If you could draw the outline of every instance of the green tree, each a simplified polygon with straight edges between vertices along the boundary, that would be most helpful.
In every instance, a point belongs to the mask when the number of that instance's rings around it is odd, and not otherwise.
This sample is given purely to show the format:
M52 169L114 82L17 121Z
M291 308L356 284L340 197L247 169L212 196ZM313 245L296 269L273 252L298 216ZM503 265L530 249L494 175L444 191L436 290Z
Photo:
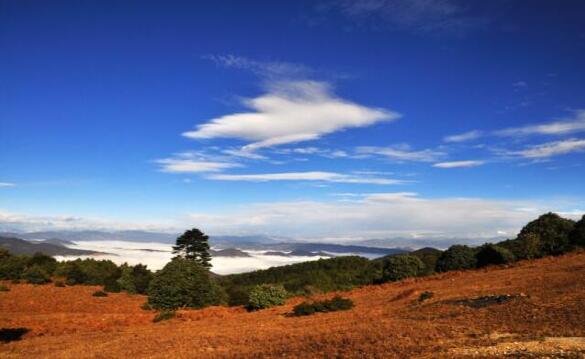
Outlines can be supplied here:
M57 265L57 261L53 257L46 255L42 253L35 253L29 261L28 264L30 266L37 265L47 272L47 274L52 275L56 269Z
M571 233L570 234L570 241L572 245L578 246L585 247L585 215L583 215L583 216L575 225Z
M45 284L50 282L50 276L45 269L43 269L40 265L36 264L25 269L21 277L29 283L34 284Z
M173 309L184 307L200 308L212 305L222 304L225 300L225 294L222 288L217 285L207 269L195 261L179 257L175 257L171 262L167 263L163 269L155 273L148 289L148 302L154 309Z
M397 255L388 258L383 262L382 279L383 282L392 281L396 281L411 277L416 277L423 274L425 270L424 263L417 257L409 255Z
M570 249L569 235L574 227L574 221L560 217L560 216L554 213L547 213L528 223L521 231L517 237L522 237L530 234L534 234L539 236L541 243L541 250L543 255L556 255L564 253Z
M525 233L527 234L520 235L515 239L511 240L507 240L496 244L501 247L505 248L512 252L516 259L532 259L541 257L542 253L541 249L542 245L539 235L534 233Z
M476 250L464 245L453 245L443 252L437 261L436 268L437 272L443 272L455 270L461 270L476 268L476 258L475 256Z
M482 246L476 254L477 262L477 267L484 267L490 265L496 265L507 264L513 262L515 258L511 251L507 249L497 245L491 244L487 244Z
M205 268L211 268L211 257L209 251L210 247L208 241L209 237L195 227L193 229L185 231L181 236L177 238L175 247L173 245L173 253L179 257L196 261L198 263Z

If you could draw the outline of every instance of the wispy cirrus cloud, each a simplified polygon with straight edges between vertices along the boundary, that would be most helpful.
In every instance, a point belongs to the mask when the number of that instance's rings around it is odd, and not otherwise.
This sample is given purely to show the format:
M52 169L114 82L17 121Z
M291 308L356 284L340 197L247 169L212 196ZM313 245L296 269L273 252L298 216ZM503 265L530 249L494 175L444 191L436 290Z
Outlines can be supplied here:
M461 161L441 162L433 164L433 167L440 168L465 168L481 166L481 165L485 164L485 161L479 160L465 160Z
M377 155L398 161L421 162L434 162L444 157L447 154L441 151L428 149L420 150L414 150L406 143L387 147L366 146L356 147L356 154L367 155Z
M333 3L332 8L358 23L370 22L374 20L380 23L387 24L394 28L419 33L429 34L448 33L461 35L484 26L489 20L484 17L473 16L467 13L467 8L460 1L452 0L367 0L363 1L341 0Z
M330 87L327 83L314 81L285 81L271 84L268 92L255 98L245 100L244 105L252 111L231 114L212 119L205 123L197 126L195 130L184 132L183 136L194 139L233 138L251 142L242 149L252 151L262 148L305 141L314 140L331 133L350 128L364 127L383 121L391 121L401 117L398 113L385 109L367 107L339 98L333 94Z
M227 181L267 182L272 181L315 181L337 183L366 184L385 185L393 185L406 183L405 181L394 179L364 175L354 174L345 174L333 172L319 171L309 171L305 172L291 172L273 173L251 174L221 174L211 175L207 177L209 179Z
M161 171L169 173L194 173L217 172L223 171L223 170L236 167L241 167L241 165L236 163L222 162L198 161L199 160L186 159L169 158L165 159L161 159L156 161L161 167Z
M8 182L0 182L0 188L13 187L17 186L16 185L16 184Z
M494 134L500 136L517 136L540 135L563 135L576 133L585 131L585 110L579 110L574 112L574 116L546 123L503 129L504 130L495 131Z
M209 60L219 66L229 68L248 71L262 77L270 79L275 78L279 79L305 77L313 72L313 70L304 65L280 61L260 61L241 56L231 55L215 55L211 54L201 57L205 60Z
M477 130L473 130L464 133L452 135L444 137L443 141L446 142L456 142L454 143L461 142L470 141L478 138L482 136L484 132Z
M574 138L565 140L550 142L542 144L528 146L527 148L519 151L508 151L506 154L508 155L532 159L541 159L566 154L585 151L585 139L578 139Z

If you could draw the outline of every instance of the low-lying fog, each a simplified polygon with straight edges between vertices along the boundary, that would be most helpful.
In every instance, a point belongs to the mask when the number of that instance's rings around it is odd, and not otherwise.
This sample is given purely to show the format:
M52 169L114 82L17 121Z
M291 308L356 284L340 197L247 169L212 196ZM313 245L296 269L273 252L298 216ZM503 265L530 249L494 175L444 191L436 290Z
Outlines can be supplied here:
M117 241L78 241L68 247L73 248L107 253L109 254L90 256L56 256L56 260L72 260L78 258L85 258L92 257L98 259L108 259L118 264L127 263L132 265L140 263L145 264L152 270L156 270L160 269L173 257L171 244L148 242L150 243L139 242ZM212 258L212 271L219 274L226 274L246 272L271 267L319 259L319 256L295 256L287 257L275 255L264 255L265 251L246 251L251 257L216 257Z

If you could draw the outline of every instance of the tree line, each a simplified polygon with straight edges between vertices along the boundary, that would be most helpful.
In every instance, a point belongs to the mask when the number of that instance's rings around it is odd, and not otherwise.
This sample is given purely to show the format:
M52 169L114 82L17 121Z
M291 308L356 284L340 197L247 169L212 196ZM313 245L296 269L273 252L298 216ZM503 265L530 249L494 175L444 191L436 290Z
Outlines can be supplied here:
M560 255L585 246L585 216L576 222L553 213L546 213L524 226L516 238L475 247L463 245L454 245L443 251L432 248L426 248L406 254L393 255L371 260L356 256L339 257L270 268L247 273L219 276L210 272L211 260L207 235L197 229L188 230L178 238L173 249L175 257L160 270L153 273L141 264L133 266L125 264L118 266L110 260L81 259L59 263L53 258L42 254L14 256L0 247L0 279L40 284L48 283L54 279L57 286L72 285L103 285L106 292L125 291L129 293L148 294L148 306L157 309L174 309L183 307L202 308L211 305L244 305L253 310L282 304L287 297L293 295L307 295L332 291L348 290L355 287L429 275L438 272L479 268L491 265L505 265L521 260Z

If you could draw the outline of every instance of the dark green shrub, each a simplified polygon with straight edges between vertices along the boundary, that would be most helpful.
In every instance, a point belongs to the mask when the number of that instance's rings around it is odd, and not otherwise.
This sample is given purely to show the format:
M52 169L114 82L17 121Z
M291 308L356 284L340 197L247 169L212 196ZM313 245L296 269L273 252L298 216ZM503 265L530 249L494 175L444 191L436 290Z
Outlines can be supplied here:
M409 255L397 255L385 259L383 263L382 280L383 282L392 281L396 281L411 277L416 277L422 274L425 269L423 262L417 257Z
M471 269L476 267L476 250L464 245L453 245L441 254L437 261L436 270L439 272L444 272L456 270L462 270Z
M1 285L0 283L0 292L6 292L10 291L10 288L4 285Z
M28 283L33 284L45 284L50 282L50 277L48 273L40 266L36 264L32 266L25 269L21 277Z
M585 247L585 215L583 215L581 219L577 222L576 223L573 229L570 234L569 238L572 245L581 247Z
M55 286L56 287L65 287L65 283L61 280L57 280L57 282L56 280L54 284Z
M281 285L275 285L266 284L262 285L259 285L252 288L249 294L248 303L248 310L258 310L268 308L275 306L283 305L288 295L286 291Z
M1 247L0 248L0 261L11 256L10 252L5 248Z
M428 275L433 274L436 270L436 264L438 260L442 253L442 251L431 247L426 247L409 253L409 255L418 257L424 264L425 268L423 275Z
M17 280L21 278L22 274L27 266L30 257L26 256L18 255L20 256L11 256L5 257L0 260L0 279L11 280Z
M154 310L153 309L149 303L147 302L145 302L142 306L141 304L141 309L148 311Z
M304 302L300 304L295 306L292 313L293 316L303 316L310 315L321 312L323 313L344 310L348 310L354 307L354 303L350 299L339 297L341 296L336 296L329 300L316 301L312 302Z
M176 314L175 310L172 310L166 309L161 311L153 318L153 322L158 322L172 319L173 318L177 315Z
M115 293L120 293L121 291L120 285L118 284L117 280L109 279L105 282L104 289L102 289L106 292Z
M228 298L228 306L247 306L250 293L250 287L232 286L228 286L227 292Z
M497 265L508 264L514 262L515 258L511 251L505 248L492 244L484 244L479 250L476 255L477 262L477 266L481 268L486 266L493 265Z
M53 257L40 253L35 253L28 262L28 266L32 266L36 265L40 267L50 276L55 272L57 265L57 261Z
M183 307L201 308L207 306L221 304L225 299L225 294L210 276L208 270L193 260L178 258L174 258L171 262L167 263L164 268L156 273L153 278L148 289L149 303L153 308L159 309L163 308L172 309Z
M434 293L431 291L423 291L425 292L421 293L418 299L419 302L423 302L430 299L434 296Z
M532 221L525 226L518 235L519 238L530 234L534 234L538 236L541 242L541 255L556 255L564 253L571 249L569 238L570 233L573 229L575 223L571 220L565 219L554 213L547 213Z
M107 297L108 295L107 293L101 290L97 291L92 294L92 296L97 297Z
M68 285L72 285L83 284L87 281L87 277L81 269L78 261L72 261L70 262L65 262L58 266L56 273L57 275L65 278L65 283Z
M131 294L145 294L152 279L152 272L144 265L139 264L133 267L126 265L121 265L121 275L117 282L121 289Z
M531 259L538 258L542 256L542 249L541 251L542 244L539 235L532 233L528 233L520 235L515 239L503 241L498 243L497 245L510 251L514 256L517 260L524 259Z

